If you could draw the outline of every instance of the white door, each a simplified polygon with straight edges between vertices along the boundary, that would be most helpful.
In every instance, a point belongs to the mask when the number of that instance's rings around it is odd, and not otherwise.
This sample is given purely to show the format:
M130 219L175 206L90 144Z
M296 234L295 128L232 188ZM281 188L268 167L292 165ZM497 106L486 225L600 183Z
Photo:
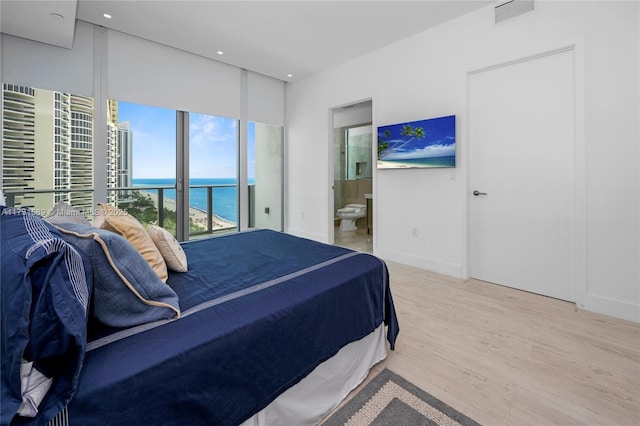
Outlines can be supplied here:
M565 300L575 301L573 255L575 238L572 223L575 190L574 185L574 111L575 99L573 50L566 50L473 73L469 77L470 218L469 272L470 277Z

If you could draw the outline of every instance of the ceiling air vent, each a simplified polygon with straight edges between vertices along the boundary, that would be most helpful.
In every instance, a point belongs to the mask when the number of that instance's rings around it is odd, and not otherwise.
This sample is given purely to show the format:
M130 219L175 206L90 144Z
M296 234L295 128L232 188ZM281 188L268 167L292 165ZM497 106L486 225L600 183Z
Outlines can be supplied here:
M532 11L534 10L534 0L513 0L503 3L495 7L495 24L501 23Z

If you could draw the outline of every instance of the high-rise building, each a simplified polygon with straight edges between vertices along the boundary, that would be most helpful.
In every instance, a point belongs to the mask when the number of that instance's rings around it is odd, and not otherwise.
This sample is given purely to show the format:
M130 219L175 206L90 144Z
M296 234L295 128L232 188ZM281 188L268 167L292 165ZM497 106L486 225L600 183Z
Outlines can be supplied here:
M110 100L112 99L108 100L108 119L114 123L117 124L119 119L119 104L117 100Z
M35 189L34 177L35 167L35 89L27 87L9 84L3 84L3 128L2 161L2 185L5 192L18 189L29 190ZM33 206L34 199L32 194L15 196L15 204Z
M93 193L85 190L93 187L94 146L93 113L93 99L89 97L71 95L67 93L32 88L18 85L3 84L3 106L2 177L3 189L7 192L23 190L28 192L24 194L9 195L15 205L28 207L44 212L60 201L68 202L80 211L89 212L93 206ZM66 192L55 192L56 188ZM77 192L69 191L77 188Z
M85 189L93 186L93 173L94 159L93 155L94 143L93 115L94 107L94 103L92 98L75 95L70 95L71 123L71 139L70 162L70 170L72 171L70 181L70 189ZM70 193L70 204L80 211L90 211L93 206L93 192L82 191Z
M3 84L3 96L2 187L11 203L45 212L58 202L64 201L90 216L94 203L92 188L94 184L94 100L90 97L9 84ZM107 111L107 188L132 187L132 134L129 122L118 123L118 101L109 100ZM121 194L117 191L109 191L107 202L116 206ZM56 188L65 192L55 192Z
M118 102L114 100L108 100L107 116L107 188L114 188L118 187L119 162L118 158L119 152L118 129ZM118 191L109 191L107 195L109 204L116 205L119 197Z
M130 121L126 121L118 124L119 159L119 180L118 185L121 187L131 187L133 184L132 180L133 162L133 135L130 128Z
M36 90L36 164L35 183L37 189L51 188L56 189L69 189L71 182L70 168L71 164L70 152L71 138L71 124L70 95L66 93L43 90ZM69 193L36 194L37 205L41 208L63 201L69 203ZM46 142L52 139L53 145ZM52 178L54 185L50 184Z

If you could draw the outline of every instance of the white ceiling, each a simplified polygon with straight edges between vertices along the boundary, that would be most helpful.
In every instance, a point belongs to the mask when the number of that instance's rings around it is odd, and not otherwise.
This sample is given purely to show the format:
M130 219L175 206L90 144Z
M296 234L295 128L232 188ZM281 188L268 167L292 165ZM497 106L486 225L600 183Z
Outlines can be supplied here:
M75 19L96 24L286 81L296 81L377 49L494 2L477 0L419 1L275 1L111 0L0 0L1 32L67 48L72 48ZM113 18L105 18L104 13L109 13Z

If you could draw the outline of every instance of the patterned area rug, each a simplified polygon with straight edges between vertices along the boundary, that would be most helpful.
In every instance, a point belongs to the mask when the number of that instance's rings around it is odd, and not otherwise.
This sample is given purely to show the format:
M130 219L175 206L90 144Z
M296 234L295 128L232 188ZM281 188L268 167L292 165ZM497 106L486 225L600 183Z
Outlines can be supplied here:
M367 425L378 426L395 425L410 426L433 425L454 426L452 425L474 426L479 424L396 374L385 368L375 377L356 395L321 425L324 426L363 426Z

